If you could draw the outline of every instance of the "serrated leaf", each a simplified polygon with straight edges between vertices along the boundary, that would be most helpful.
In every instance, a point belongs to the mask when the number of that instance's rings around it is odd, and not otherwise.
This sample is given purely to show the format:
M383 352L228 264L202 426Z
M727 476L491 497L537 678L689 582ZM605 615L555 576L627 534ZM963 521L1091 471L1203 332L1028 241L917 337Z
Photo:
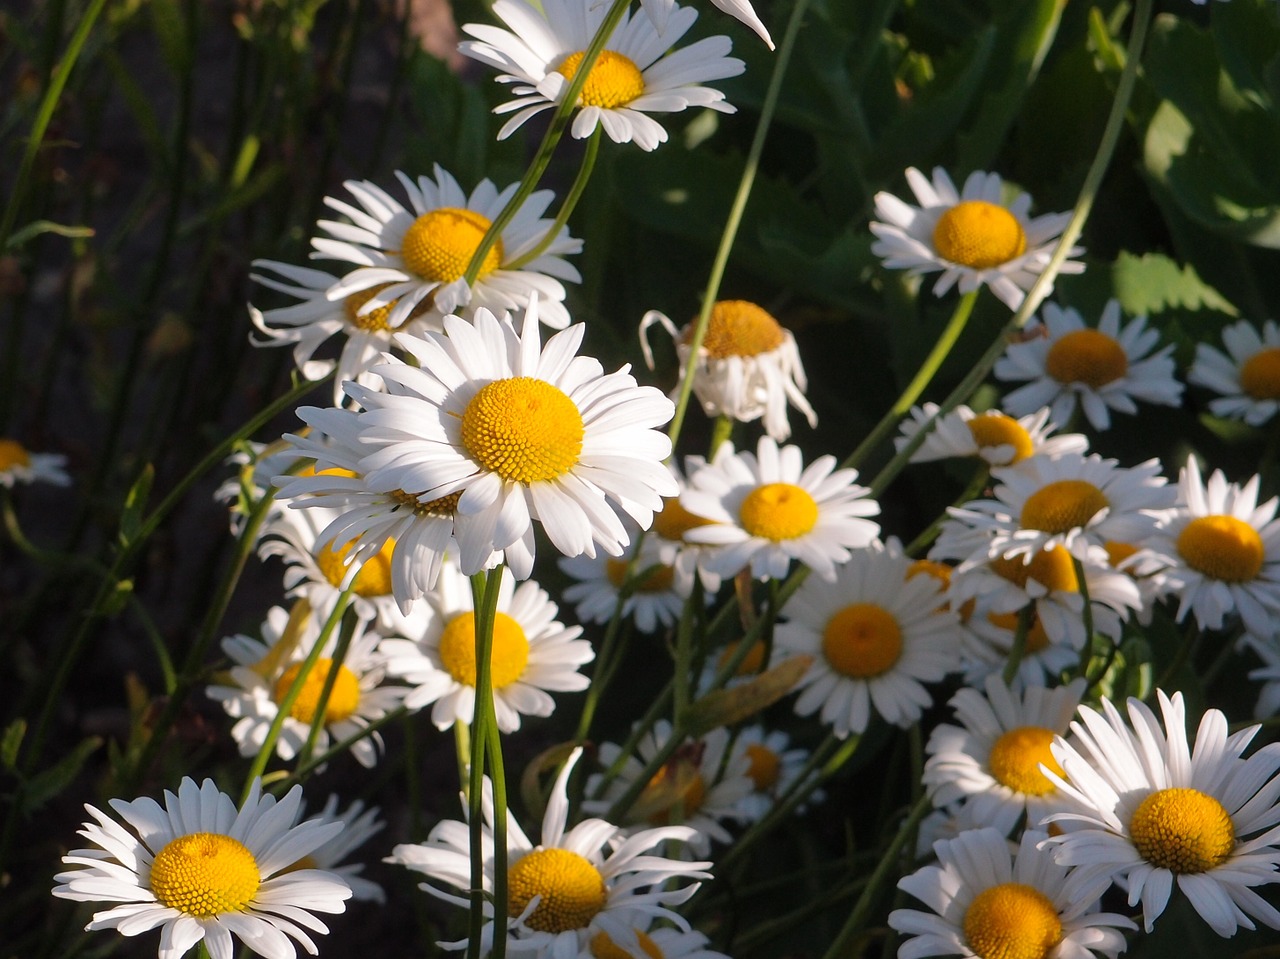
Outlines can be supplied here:
M19 751L27 730L27 721L20 717L10 723L5 729L3 735L0 739L0 763L6 770L13 770L16 766Z
M100 747L104 740L95 736L84 739L56 764L44 770L27 780L21 791L19 802L24 813L29 814L37 811L47 802L58 795L70 785L90 755Z
M801 679L813 661L811 656L794 656L743 683L730 688L713 691L689 706L684 721L691 736L698 737L713 729L738 723L758 713L789 693Z
M1172 308L1191 310L1209 309L1232 315L1238 314L1235 307L1224 297L1200 278L1193 266L1179 263L1162 254L1150 253L1139 257L1123 251L1117 258L1112 269L1115 295L1127 313L1134 315L1147 315L1159 313Z

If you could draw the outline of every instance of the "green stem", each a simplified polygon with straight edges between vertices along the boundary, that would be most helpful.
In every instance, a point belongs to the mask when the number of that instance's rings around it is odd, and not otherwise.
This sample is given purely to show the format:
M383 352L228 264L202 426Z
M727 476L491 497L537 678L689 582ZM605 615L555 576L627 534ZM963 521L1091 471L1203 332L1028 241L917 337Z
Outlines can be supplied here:
M592 174L600 147L602 128L597 127L588 139L582 163L570 191L563 202L553 223L538 244L528 252L502 267L508 270L517 270L537 259L549 248L566 224L581 197Z
M908 556L916 556L927 550L939 533L942 526L949 517L946 510L938 517L906 547L905 552ZM961 494L953 502L953 506L962 506L978 496L988 482L990 475L990 465L984 460L980 460L980 465Z
M1148 698L1153 697L1157 689L1164 689L1172 682L1192 658L1194 652L1198 646L1202 636L1202 631L1193 617L1188 623L1183 639L1174 657L1153 686Z
M1025 653L1028 633L1035 616L1035 602L1031 601L1020 610L1011 647L1002 674L1002 680L1006 686L1011 685L1017 672Z
M312 756L321 730L326 726L327 706L345 660L357 624L348 618L343 622L335 649L331 657L331 665L325 676L305 744L299 754L297 761L304 762Z
M1094 625L1091 601L1084 564L1077 556L1072 558L1078 589L1082 599L1082 622L1084 633L1084 639L1078 671L1080 676L1088 678L1088 664L1092 655L1094 631Z
M318 756L314 756L308 761L298 763L294 770L278 783L274 784L273 788L287 787L301 781L311 772L338 756L348 751L356 743L372 735L383 727L409 715L406 707L400 706L377 719L371 721L359 731L331 746Z
M714 460L716 454L722 444L731 441L734 423L733 419L724 414L720 414L714 421L712 435L708 447L708 461Z

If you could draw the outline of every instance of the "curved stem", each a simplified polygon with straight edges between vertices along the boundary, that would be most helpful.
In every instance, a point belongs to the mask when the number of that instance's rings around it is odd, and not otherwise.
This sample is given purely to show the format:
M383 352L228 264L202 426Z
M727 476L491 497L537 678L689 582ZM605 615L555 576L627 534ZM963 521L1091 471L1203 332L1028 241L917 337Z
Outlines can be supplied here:
M1006 686L1011 685L1018 670L1025 653L1028 634L1035 616L1035 604L1032 600L1019 613L1012 643L1002 674L1002 680Z
M520 269L538 258L549 248L566 224L581 197L592 174L599 150L602 128L598 127L588 139L584 156L576 178L560 208L553 223L536 246L526 253L507 264L502 268L510 270Z
M483 828L484 768L487 754L493 776L493 866L494 932L491 956L501 959L505 952L507 903L506 793L499 736L493 704L492 663L493 632L498 598L504 568L501 564L487 573L477 573L471 577L475 639L475 687L470 755L469 833L471 861L471 896L468 959L481 959L484 922L484 873Z

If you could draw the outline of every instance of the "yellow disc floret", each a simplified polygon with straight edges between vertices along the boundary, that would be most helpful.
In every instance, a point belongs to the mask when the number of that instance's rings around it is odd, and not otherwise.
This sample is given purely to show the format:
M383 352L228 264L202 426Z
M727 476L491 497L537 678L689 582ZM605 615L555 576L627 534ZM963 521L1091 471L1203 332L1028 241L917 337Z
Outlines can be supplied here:
M900 658L902 650L902 634L896 618L882 607L871 603L855 603L839 610L830 618L823 632L822 650L831 668L843 676L859 679L877 676L889 670Z
M1026 726L1009 730L999 737L993 745L988 760L989 771L997 781L1015 792L1035 796L1047 795L1056 788L1038 767L1042 764L1060 777L1064 772L1051 753L1050 746L1056 736L1052 730L1042 727Z
M678 496L663 499L663 508L654 516L653 531L662 538L674 542L683 542L685 533L692 529L715 524L713 521L689 512L680 504Z
M460 491L424 502L420 500L418 495L408 493L402 490L395 490L386 494L396 505L395 509L404 508L411 509L419 518L434 517L441 518L455 516L457 505L464 492Z
M30 455L23 445L12 439L0 438L0 472L17 467L29 468L31 464Z
M943 213L934 228L932 237L935 250L943 259L959 265L981 270L999 266L1023 255L1026 250L1026 235L1020 222L1006 207L981 200L961 201Z
M1241 364L1239 376L1242 390L1254 399L1263 400L1280 399L1280 347L1271 347L1262 350L1250 357Z
M570 471L577 463L583 446L584 424L577 406L565 393L547 381L529 377L514 377L493 382L481 388L468 403L462 417L461 436L464 447L483 468L496 473L504 479L524 484L554 479Z
M742 676L752 675L760 672L764 668L765 644L761 641L756 640L751 646L738 666L735 675ZM739 641L734 641L727 644L717 659L717 668L722 669L728 664L735 654L739 646Z
M367 289L350 294L343 300L342 307L347 322L352 326L366 332L387 331L390 327L388 321L396 301L362 312L365 305L390 284L379 284ZM418 318L430 311L431 300L428 296L416 305L404 322Z
M593 959L633 959L633 954L616 945L606 932L602 931L594 935L590 941L590 954ZM642 951L650 959L665 959L665 955L658 945L644 932L636 930L637 940Z
M756 304L740 300L717 301L713 307L701 349L714 359L723 359L734 356L751 357L777 349L786 340L783 329L774 317ZM691 322L682 335L681 342L688 344L692 339L694 326Z
M1211 515L1192 519L1179 535L1176 542L1177 550L1187 565L1208 577L1231 583L1247 582L1257 578L1265 561L1265 548L1259 533L1248 523L1230 515Z
M762 744L749 743L745 750L750 762L747 774L752 781L757 792L768 792L778 781L781 770L781 760L776 752Z
M500 689L519 679L528 661L529 645L525 632L519 622L505 613L497 611L494 622L491 655L491 684L493 689ZM476 685L475 624L474 612L467 612L454 617L444 629L439 644L439 654L444 667L457 682L470 686Z
M364 562L352 581L352 589L356 595L366 598L384 596L392 594L391 564L395 543L394 539L388 538L378 553ZM339 550L328 544L317 553L316 559L320 572L335 589L341 588L350 568L345 559L355 541L351 541Z
M149 884L158 901L165 906L201 919L244 910L252 901L260 886L260 873L254 856L241 842L229 836L216 833L193 833L172 839L157 854L151 866Z
M1019 523L1023 527L1053 534L1065 533L1074 528L1084 527L1098 512L1109 507L1109 499L1094 485L1084 480L1068 479L1049 483L1028 496L1021 511Z
M1227 811L1217 799L1194 788L1178 787L1156 791L1145 798L1134 813L1129 824L1130 837L1138 853L1151 864L1181 874L1205 872L1217 867L1227 860L1235 846L1234 825Z
M1023 562L1023 557L999 558L990 561L990 567L997 574L1024 590L1029 580L1033 579L1049 590L1079 592L1079 584L1071 555L1065 548L1055 546L1035 553L1028 564Z
M340 665L325 708L324 721L326 725L346 720L357 710L360 700L359 678L345 665ZM326 679L333 665L333 660L326 658L318 658L304 680L301 690L290 711L290 717L302 723L309 724L313 722ZM303 664L298 662L286 670L277 682L274 691L274 700L278 703L282 702L296 679Z
M778 542L799 537L809 533L816 525L819 513L817 504L808 491L796 485L785 483L771 483L755 488L746 496L739 509L739 519L744 530L751 535Z
M1123 347L1112 337L1094 329L1081 329L1066 333L1052 344L1046 356L1045 364L1046 372L1054 379L1063 384L1082 383L1092 388L1097 389L1124 376L1128 368L1128 359Z
M1059 913L1047 896L1032 886L1010 882L988 888L977 895L966 910L962 923L964 935L970 949L981 959L1044 959L1062 939L1063 931Z
M420 215L405 232L400 252L407 270L427 281L444 284L452 283L463 276L484 235L491 225L488 218L472 210L459 208L441 208ZM478 279L487 276L500 266L503 258L502 242L500 238L488 251L477 275Z
M667 825L671 823L673 812L680 819L687 819L700 809L706 799L706 783L699 769L700 755L697 748L685 748L676 752L650 779L637 802L637 807L647 812L647 820L656 825Z
M671 589L674 582L674 572L671 567L656 563L648 572L632 584L633 591L640 593L654 593ZM626 581L628 570L631 564L629 560L606 557L605 562L606 579L616 588L621 588ZM644 567L637 565L635 572L638 575L644 571Z
M602 50L594 64L582 89L579 100L582 105L610 109L624 106L642 95L645 90L643 75L634 62L625 56L612 50ZM576 75L584 57L584 50L568 55L554 70L571 82Z
M1011 446L1013 453L1002 465L1007 465L1018 462L1032 455L1034 451L1034 446L1031 436L1017 420L997 411L990 411L978 415L966 421L974 441L980 450L1001 446Z
M537 906L525 920L526 925L538 931L556 933L587 927L591 920L604 906L607 900L607 892L602 875L586 858L572 851L558 848L533 850L511 866L508 872L508 915L518 917L536 895L541 897Z

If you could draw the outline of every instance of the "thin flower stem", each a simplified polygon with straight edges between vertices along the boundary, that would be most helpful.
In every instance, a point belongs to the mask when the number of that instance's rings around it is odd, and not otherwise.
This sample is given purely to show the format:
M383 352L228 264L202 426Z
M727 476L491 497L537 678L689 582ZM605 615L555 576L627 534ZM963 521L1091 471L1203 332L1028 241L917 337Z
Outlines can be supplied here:
M937 537L943 524L949 517L945 509L942 514L938 517L905 548L906 555L914 557L927 550ZM958 497L954 500L952 505L959 507L974 499L985 487L990 477L990 465L980 459L981 465L975 472L969 483Z
M1033 600L1020 610L1011 647L1002 674L1002 680L1006 686L1010 686L1018 672L1019 667L1025 655L1028 634L1035 616L1035 604Z
M1084 633L1084 643L1078 668L1079 675L1087 678L1088 672L1088 664L1092 654L1094 630L1094 622L1091 601L1084 564L1080 558L1073 556L1072 558L1078 589L1082 599L1082 622Z
M331 746L318 756L313 757L308 761L298 763L294 770L273 786L273 790L286 788L300 781L317 768L349 750L356 743L372 735L383 727L408 716L408 711L406 707L401 706L372 721L359 731Z
M536 246L526 253L507 264L502 268L510 270L520 269L538 258L549 248L567 222L580 199L593 172L600 146L602 128L598 126L587 140L584 156L576 178L560 208L553 223Z
M731 441L734 423L733 419L724 414L720 414L714 422L712 435L708 447L708 462L713 461L717 452L723 443Z
M1151 699L1155 694L1156 690L1165 688L1192 659L1195 651L1198 647L1203 634L1197 622L1194 618L1189 621L1184 633L1184 637L1174 657L1159 677L1146 698Z
M470 770L472 765L470 760L471 752L470 725L458 719L453 725L455 744L456 759L460 785L464 800L469 803L471 794Z
M481 959L485 904L483 833L483 790L486 755L492 772L493 803L494 939L490 955L500 959L505 952L506 878L506 795L502 764L500 742L493 703L492 674L493 635L499 591L505 566L501 564L485 573L474 574L471 579L475 636L475 686L470 751L469 831L471 860L471 896L468 959Z
M314 752L319 735L326 724L328 703L341 671L353 636L356 624L351 617L345 617L339 632L339 638L331 658L331 664L322 685L310 726L307 739L298 757L298 761L306 761Z

